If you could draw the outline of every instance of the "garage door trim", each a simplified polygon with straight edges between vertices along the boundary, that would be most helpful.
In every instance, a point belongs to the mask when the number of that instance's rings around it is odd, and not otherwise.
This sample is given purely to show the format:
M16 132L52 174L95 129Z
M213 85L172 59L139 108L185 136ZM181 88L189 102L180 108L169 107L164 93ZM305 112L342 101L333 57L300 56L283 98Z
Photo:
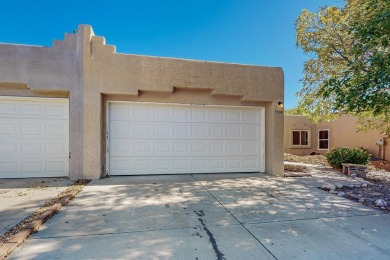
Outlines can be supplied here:
M140 105L163 106L172 106L177 107L181 106L186 107L197 107L208 108L206 107L215 108L231 108L256 109L259 113L260 118L259 121L259 135L258 135L260 147L258 148L260 149L259 166L258 170L252 172L265 172L265 107L249 106L240 106L218 105L205 105L195 104L173 103L149 102L126 101L108 100L106 103L106 168L105 166L107 176L112 175L119 175L117 174L111 174L110 171L111 167L110 162L110 136L111 132L110 125L110 114L111 104L119 103L123 103L131 105ZM128 175L142 175L140 174L131 174L130 171ZM160 173L163 174L172 174L170 173ZM161 174L159 173L152 173L155 174Z

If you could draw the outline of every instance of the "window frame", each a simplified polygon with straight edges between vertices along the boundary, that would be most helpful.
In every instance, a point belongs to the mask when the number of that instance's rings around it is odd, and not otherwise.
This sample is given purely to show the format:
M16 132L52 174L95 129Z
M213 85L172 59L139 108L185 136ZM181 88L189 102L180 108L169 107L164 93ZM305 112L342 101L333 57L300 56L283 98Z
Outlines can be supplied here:
M330 129L319 129L318 132L317 138L318 142L317 149L319 150L323 150L325 151L330 149ZM326 139L320 139L320 132L323 131L327 131L328 133L328 138ZM328 141L328 148L320 148L320 141Z
M293 148L311 148L311 129L291 129L290 132L290 147ZM299 135L301 139L301 133L303 132L307 132L308 136L307 138L308 144L303 146L300 138L300 144L298 145L294 145L293 142L293 138L294 132L298 132L300 133Z

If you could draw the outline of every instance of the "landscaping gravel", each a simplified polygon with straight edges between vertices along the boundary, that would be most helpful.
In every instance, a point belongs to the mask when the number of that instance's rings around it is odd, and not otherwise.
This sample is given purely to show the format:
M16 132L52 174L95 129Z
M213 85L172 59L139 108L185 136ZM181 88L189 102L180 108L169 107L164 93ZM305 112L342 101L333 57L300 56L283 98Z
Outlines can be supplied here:
M378 209L385 213L390 213L390 162L382 160L378 160L369 162L368 172L364 181L362 178L360 184L356 185L340 185L339 183L325 184L320 188L333 194L336 196L341 196L360 203L369 207ZM321 163L328 166L325 156L319 155L298 156L284 153L285 161L309 164L317 165Z
M351 200L359 202L365 205L370 207L379 209L385 213L390 213L390 182L384 181L371 181L369 185L368 184L366 188L362 187L356 187L352 188L348 187L344 187L340 190L345 193L345 197ZM376 203L378 200L385 203Z

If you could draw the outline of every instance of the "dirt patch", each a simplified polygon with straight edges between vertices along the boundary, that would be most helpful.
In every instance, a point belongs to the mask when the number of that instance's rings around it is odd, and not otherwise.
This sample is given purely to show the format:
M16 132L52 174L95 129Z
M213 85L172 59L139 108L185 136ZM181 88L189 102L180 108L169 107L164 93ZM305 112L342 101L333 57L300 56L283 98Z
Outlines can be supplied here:
M390 162L385 160L377 160L373 161L370 161L369 165L369 169L374 170L383 170L389 172L390 172Z
M37 178L37 180L30 178L28 180L22 181L15 179L1 179L0 184L1 187L0 192L1 195L7 194L6 196L7 198L16 197L26 197L30 198L35 195L42 191L59 189L58 193L63 185L69 186L72 182L63 178ZM61 183L59 187L58 183Z
M308 172L308 168L306 166L290 164L284 164L284 169L285 171L294 172Z
M284 153L284 160L289 162L306 163L304 164L322 165L329 166L329 165L325 156L321 155L313 155L301 156L293 155L288 153Z
M43 206L38 209L31 215L26 218L2 235L0 237L0 247L3 245L19 232L27 227L31 223L35 220L39 218L41 214L57 203L65 196L69 194L74 193L78 194L84 187L86 185L91 181L89 180L78 180L67 188L66 190L60 193L54 198L50 200L45 202ZM33 189L40 189L41 187L34 186L36 187L30 187ZM25 194L21 195L22 196Z

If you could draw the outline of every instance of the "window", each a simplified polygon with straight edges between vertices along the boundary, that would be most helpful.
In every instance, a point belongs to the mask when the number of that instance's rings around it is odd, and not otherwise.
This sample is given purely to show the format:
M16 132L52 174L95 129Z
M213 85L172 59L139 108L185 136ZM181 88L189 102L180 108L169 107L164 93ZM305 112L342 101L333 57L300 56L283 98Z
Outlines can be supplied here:
M303 146L308 147L310 146L309 141L309 130L292 130L292 146Z
M325 130L319 130L318 133L318 149L321 150L328 150L329 148L329 130L327 129Z

